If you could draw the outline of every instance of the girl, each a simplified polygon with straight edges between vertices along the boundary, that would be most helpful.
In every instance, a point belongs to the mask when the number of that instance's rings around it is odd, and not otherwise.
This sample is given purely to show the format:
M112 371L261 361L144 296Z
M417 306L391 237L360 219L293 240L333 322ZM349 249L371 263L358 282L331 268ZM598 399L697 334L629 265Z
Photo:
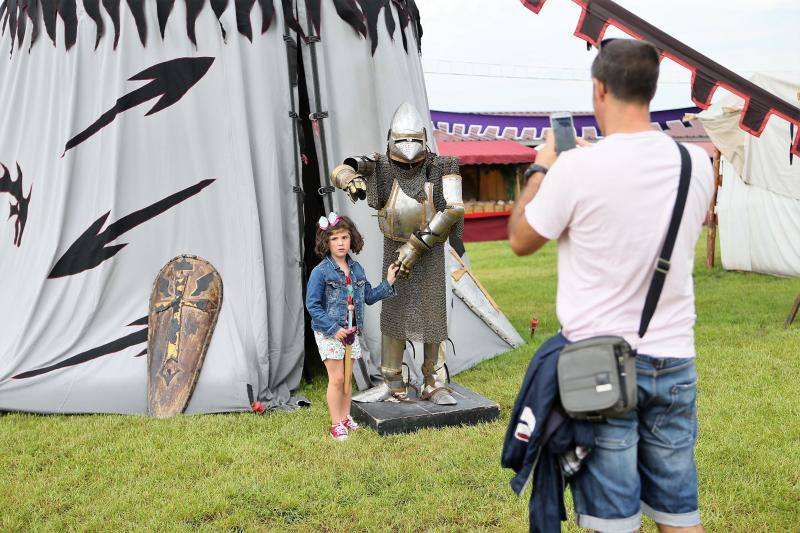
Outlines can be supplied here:
M315 251L323 260L312 270L307 287L306 307L310 315L317 345L328 374L327 400L331 419L330 436L336 440L347 440L349 431L356 431L359 427L350 415L350 394L344 394L344 369L345 343L352 344L352 358L361 358L361 347L356 333L363 331L363 313L364 303L369 305L395 294L394 284L398 267L392 265L388 268L386 278L379 286L373 288L367 280L362 266L347 254L351 251L358 254L363 246L363 238L349 218L331 212L329 216L319 218L316 240Z

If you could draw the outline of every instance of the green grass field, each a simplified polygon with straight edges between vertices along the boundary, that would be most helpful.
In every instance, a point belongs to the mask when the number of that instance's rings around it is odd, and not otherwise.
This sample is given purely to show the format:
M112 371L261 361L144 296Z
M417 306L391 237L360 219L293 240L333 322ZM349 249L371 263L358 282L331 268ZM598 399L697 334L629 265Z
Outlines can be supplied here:
M334 443L326 435L325 379L321 376L300 391L312 400L313 407L295 413L210 415L161 420L124 416L38 416L22 414L0 415L0 530L222 530L526 531L529 493L518 499L508 487L510 472L499 467L499 455L508 414L532 352L558 326L555 314L555 248L551 243L535 257L515 259L504 242L468 245L474 271L523 335L532 315L540 320L536 336L529 344L459 375L457 381L499 402L503 419L496 423L382 438L366 429L344 443ZM782 323L800 286L800 281L704 268L705 239L699 241L696 272L699 436L697 451L702 515L708 531L800 531L800 320L786 331ZM654 531L653 522L645 522L646 531Z

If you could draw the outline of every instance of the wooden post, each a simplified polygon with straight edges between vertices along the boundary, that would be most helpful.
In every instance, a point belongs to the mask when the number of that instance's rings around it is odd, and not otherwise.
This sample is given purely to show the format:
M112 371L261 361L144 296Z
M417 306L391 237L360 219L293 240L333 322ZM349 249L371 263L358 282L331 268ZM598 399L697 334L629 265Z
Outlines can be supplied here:
M791 325L800 309L800 292L796 298L792 307L786 319L785 324L785 328L787 328Z
M719 150L715 148L713 160L714 182L714 190L707 214L707 252L706 265L708 270L714 268L715 258L717 216L716 213L717 195L720 183L720 164L721 154Z

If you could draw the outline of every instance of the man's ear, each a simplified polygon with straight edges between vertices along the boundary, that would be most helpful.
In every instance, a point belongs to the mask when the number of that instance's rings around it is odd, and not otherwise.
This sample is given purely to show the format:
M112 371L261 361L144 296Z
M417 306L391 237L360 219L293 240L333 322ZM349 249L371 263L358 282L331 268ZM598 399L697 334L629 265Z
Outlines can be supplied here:
M607 93L606 84L597 79L593 77L593 86L594 96L597 101L604 101L606 97Z

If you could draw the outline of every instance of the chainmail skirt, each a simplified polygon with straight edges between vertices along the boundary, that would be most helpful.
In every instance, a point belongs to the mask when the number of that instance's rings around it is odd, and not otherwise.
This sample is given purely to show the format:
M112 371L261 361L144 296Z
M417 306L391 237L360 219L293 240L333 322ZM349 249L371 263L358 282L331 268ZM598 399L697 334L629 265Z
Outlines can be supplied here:
M438 343L444 341L447 337L446 287L444 249L443 244L437 244L413 266L409 278L398 278L394 286L398 295L382 301L381 322L382 333L397 338L426 343ZM384 272L397 257L397 250L403 243L384 238Z

